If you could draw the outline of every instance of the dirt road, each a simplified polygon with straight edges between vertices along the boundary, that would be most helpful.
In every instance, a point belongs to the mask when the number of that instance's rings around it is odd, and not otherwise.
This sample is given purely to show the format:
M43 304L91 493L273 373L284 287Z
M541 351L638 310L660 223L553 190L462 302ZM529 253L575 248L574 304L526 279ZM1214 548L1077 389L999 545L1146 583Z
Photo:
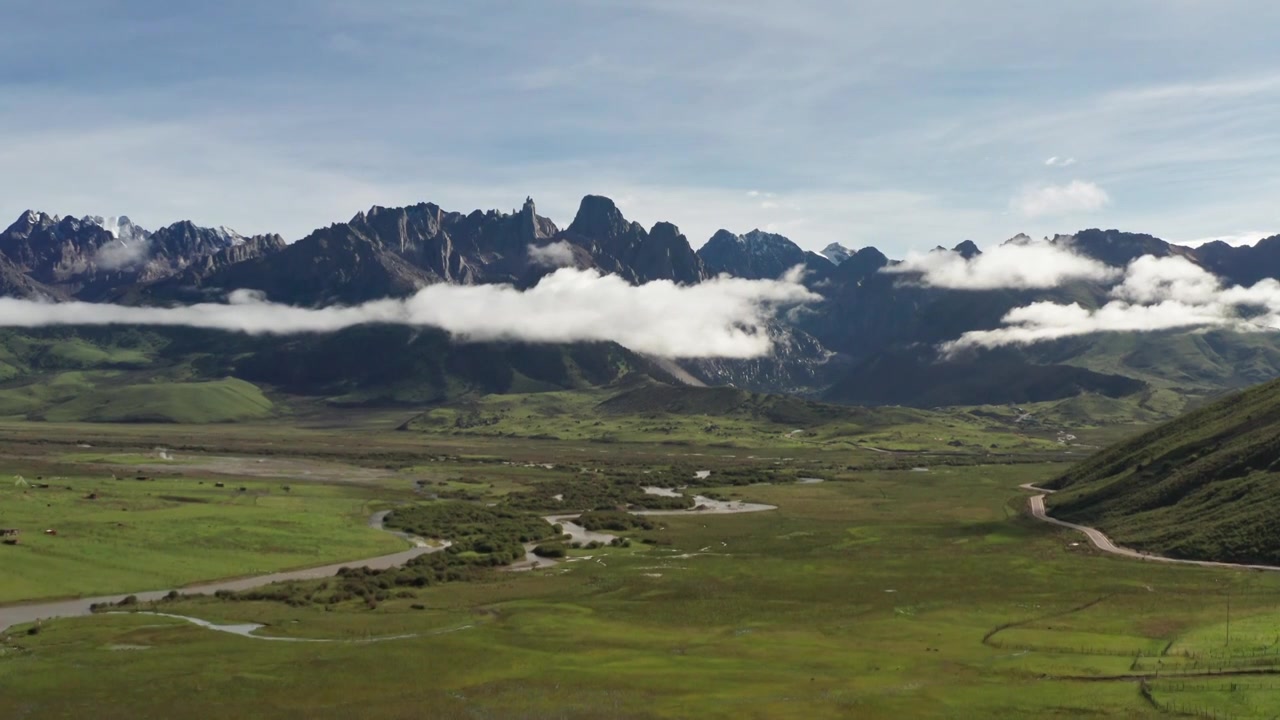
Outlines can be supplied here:
M1096 548L1109 553L1141 560L1170 563L1195 565L1207 567L1245 569L1273 571L1280 571L1280 567L1274 566L1180 559L1156 555L1119 546L1098 529L1061 520L1048 516L1044 501L1045 497L1055 491L1037 487L1030 483L1019 486L1024 490L1040 493L1029 498L1029 504L1033 516L1043 521L1075 530L1084 534Z

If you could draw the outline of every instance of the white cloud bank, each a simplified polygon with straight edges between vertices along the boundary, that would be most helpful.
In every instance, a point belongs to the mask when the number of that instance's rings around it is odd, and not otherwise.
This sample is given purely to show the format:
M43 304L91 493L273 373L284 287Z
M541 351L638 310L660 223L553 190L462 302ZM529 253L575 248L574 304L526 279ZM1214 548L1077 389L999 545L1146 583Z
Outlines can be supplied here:
M1099 332L1148 332L1164 330L1222 328L1245 332L1280 331L1280 282L1269 278L1249 287L1237 286L1223 288L1218 278L1185 258L1144 256L1133 261L1126 270L1124 280L1111 291L1112 300L1098 309L1089 310L1076 303L1066 304L1039 302L1011 310L1003 319L1004 326L997 329L967 332L958 339L941 346L947 355L971 348L1022 345Z
M1075 253L1070 248L1043 240L1028 240L1023 242L1010 241L968 260L955 251L941 250L925 253L911 252L903 262L882 269L887 273L919 273L921 283L927 286L951 289L980 290L1004 288L1023 289L1055 287L1065 282L1076 280L1109 280L1118 276L1120 271L1096 260Z
M663 280L634 286L616 276L565 267L545 277L534 287L523 292L507 285L460 286L443 284L426 287L410 298L378 300L350 307L303 308L267 302L257 293L242 290L232 293L227 304L208 303L174 308L138 307L80 302L52 303L0 297L0 326L27 327L58 325L127 325L182 326L259 334L322 333L359 325L380 323L441 328L466 341L512 340L539 343L612 341L638 352L670 358L699 357L747 358L768 355L773 347L766 330L767 322L782 308L818 299L801 284L798 269L777 280L750 280L722 277L687 287Z
M1076 180L1064 185L1048 185L1030 188L1023 191L1010 202L1010 209L1025 217L1035 218L1092 212L1099 210L1110 204L1110 195L1095 183Z

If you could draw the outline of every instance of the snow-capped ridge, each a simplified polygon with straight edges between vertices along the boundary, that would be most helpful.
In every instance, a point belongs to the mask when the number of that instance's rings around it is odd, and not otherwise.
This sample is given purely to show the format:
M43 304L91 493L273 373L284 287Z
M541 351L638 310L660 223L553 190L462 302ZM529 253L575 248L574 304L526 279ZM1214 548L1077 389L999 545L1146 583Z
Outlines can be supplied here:
M819 253L834 264L838 265L852 257L855 251L839 243L832 242Z

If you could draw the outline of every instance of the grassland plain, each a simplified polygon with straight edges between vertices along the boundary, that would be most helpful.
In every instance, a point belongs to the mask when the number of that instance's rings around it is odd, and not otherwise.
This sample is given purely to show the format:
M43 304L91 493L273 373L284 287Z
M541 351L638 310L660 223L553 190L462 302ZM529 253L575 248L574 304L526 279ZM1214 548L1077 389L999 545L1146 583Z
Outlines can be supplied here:
M5 577L0 586L0 603L49 597L87 596L181 586L199 580L250 575L393 553L404 548L399 540L366 527L376 502L369 490L334 484L281 482L254 478L149 476L127 475L114 480L109 473L72 472L66 475L8 475L0 483L0 527L21 529L20 545L3 547L0 561Z
M1228 674L1273 668L1280 659L1266 628L1280 616L1280 577L1268 574L1166 566L1098 555L1072 533L1027 519L1018 485L1061 475L1063 464L939 465L923 454L910 459L927 470L874 466L883 453L802 449L752 453L711 448L396 434L375 442L348 441L354 461L386 473L341 489L378 498L428 479L431 488L469 490L488 503L571 477L595 483L590 470L683 473L695 464L726 476L752 462L776 472L777 484L717 487L706 491L777 505L777 511L747 515L664 517L646 545L571 552L574 561L528 573L493 573L486 581L431 586L377 604L291 607L282 603L195 598L162 604L165 611L221 622L259 622L273 636L350 641L411 633L412 638L375 644L262 642L153 616L111 615L47 622L37 635L14 634L0 646L0 716L7 717L315 717L1117 717L1157 717L1177 712L1222 717L1270 717L1280 710L1280 676ZM298 430L227 435L173 428L169 437L230 452L247 447L336 452L332 445ZM66 445L31 445L34 439L13 428L11 450L39 447L52 454L102 453ZM127 454L129 429L98 429L95 439L113 441ZM1233 628L1230 647L1225 632L1228 596ZM795 484L801 472L828 482Z

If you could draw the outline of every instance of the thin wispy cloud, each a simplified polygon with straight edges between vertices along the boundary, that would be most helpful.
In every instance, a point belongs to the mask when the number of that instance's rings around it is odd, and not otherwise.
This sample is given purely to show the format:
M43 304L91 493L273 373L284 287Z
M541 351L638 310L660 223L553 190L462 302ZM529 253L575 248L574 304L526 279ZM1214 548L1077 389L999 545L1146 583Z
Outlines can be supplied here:
M1064 157L1052 156L1046 160L1044 164L1049 167L1058 167L1063 168L1075 165L1077 161L1075 157Z
M567 241L562 240L542 246L529 245L527 251L530 261L536 265L544 267L562 267L574 265L574 253L572 244Z
M1010 208L1025 218L1034 219L1047 217L1093 213L1109 205L1111 201L1109 194L1095 183L1076 180L1064 185L1047 185L1028 188L1019 193L1010 203Z

